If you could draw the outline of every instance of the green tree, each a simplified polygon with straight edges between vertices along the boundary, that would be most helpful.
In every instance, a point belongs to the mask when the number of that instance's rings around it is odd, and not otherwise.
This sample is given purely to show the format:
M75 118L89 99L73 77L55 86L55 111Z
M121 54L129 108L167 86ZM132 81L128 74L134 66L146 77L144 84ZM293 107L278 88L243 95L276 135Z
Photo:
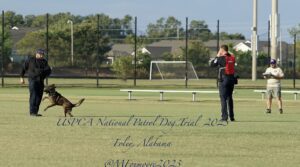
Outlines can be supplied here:
M166 19L162 17L155 22L157 23L152 23L147 26L147 36L150 38L161 38L171 38L175 39L178 37L183 37L185 34L185 29L181 27L182 23L174 17L172 16L171 16ZM209 29L207 24L202 20L193 20L190 22L189 31L189 38L199 40L206 41L210 39L212 35L211 30Z
M76 63L87 68L90 64L94 64L94 66L96 62L97 50L97 35L96 24L97 23L83 22L74 30L74 38L78 40L74 40L74 51L76 54L77 59ZM102 34L100 37L99 45L100 49L99 51L102 58L99 60L103 60L103 57L105 53L111 50L110 39Z
M300 56L300 45L299 38L295 39L297 40L296 43L296 51L297 55L295 56L297 56L296 61L296 67L299 72L300 68L300 60L299 62ZM296 25L298 26L293 27L288 30L291 37L294 38L295 35L299 37L300 31L300 24ZM293 53L292 53L291 57L295 54ZM288 63L291 65L292 65L292 62Z
M240 33L228 34L230 33L225 32L221 32L220 35L220 39L223 40L245 40L245 36ZM216 37L216 34L215 35Z
M115 60L112 67L113 67L113 70L116 74L118 78L123 80L125 81L130 77L132 77L133 71L133 66L132 61L133 61L131 56L121 56Z
M189 51L189 59L194 65L199 67L200 66L206 66L208 65L207 61L208 62L210 57L209 55L210 52L208 48L206 48L204 44L200 42L192 42Z
M24 26L29 27L31 27L34 20L36 16L34 15L26 15L24 18Z
M22 15L18 14L14 13L16 12L11 11L7 11L4 13L5 19L4 17L5 21L5 25L9 26L10 28L14 26L20 26L24 24L24 20Z
M151 60L152 60L149 54L147 53L143 53L140 51L138 51L137 56L137 77L140 78L148 78L150 69Z
M155 24L151 23L147 26L147 36L150 38L176 38L177 36L178 35L183 34L183 30L181 27L181 22L174 17L172 16L171 16L166 19L162 17L163 18L158 19Z
M49 20L50 25L49 30L49 62L53 66L59 67L60 66L66 66L70 65L70 54L71 41L70 26L66 23L70 18L73 20L74 28L74 56L75 64L79 66L88 68L96 65L97 47L97 29L96 27L97 25L95 20L96 16L89 16L90 19L87 19L81 22L81 17L74 16L69 13L61 13L54 15L50 15ZM36 31L26 34L24 38L19 41L17 45L18 49L18 53L22 55L32 55L37 48L45 48L45 28L40 30ZM111 49L109 38L103 35L100 36L99 47L99 51L101 56L99 60L102 61L104 58L104 54ZM45 16L37 18L34 22L38 20L39 23L44 23ZM38 24L33 23L34 26Z
M37 16L36 16L32 22L31 27L45 27L46 22L45 18L47 17L44 15L39 15Z
M9 63L11 62L9 56L10 58L10 56L12 52L12 42L8 27L5 27L4 32L4 48L2 48L2 28L0 28L1 39L0 40L0 53L1 57L0 61L2 61L2 49L4 49L4 67L6 68ZM1 27L2 27L1 23L0 26Z
M44 36L45 32L41 30L38 31L30 32L25 35L17 44L18 51L17 49L18 54L26 56L31 55L33 55L36 49L39 48L44 48L45 44Z
M179 30L181 26L181 22L174 17L173 16L169 16L171 17L168 17L165 24L165 28L164 33L166 38L167 37L176 38L177 36L178 30Z
M235 51L234 49L230 49L230 52L235 56L236 62L237 65L235 69L238 74L239 75L244 77L248 77L251 73L252 63L252 58L251 51L246 52L240 51Z
M257 66L266 67L264 66L269 65L269 58L267 54L262 52L260 53L258 53L257 60Z
M208 27L208 25L204 22L206 21L200 20L192 20L190 24L189 31L189 37L190 39L194 39L199 40L199 39L203 41L208 41L211 37L212 36L211 31Z
M174 55L170 52L167 52L163 53L163 59L166 61L173 61L174 59Z
M188 61L189 61L197 68L201 67L208 66L208 62L210 57L209 55L210 52L208 48L206 48L202 42L191 42L188 51ZM185 50L186 50L185 48L181 48L183 55L182 60L184 60L185 54L186 53Z
M123 19L117 18L111 18L108 16L104 14L100 14L99 16L100 22L100 29L101 33L109 37L109 38L118 39L117 43L122 43L122 39L126 38L127 35L133 34L132 27L131 28L132 17L129 15L124 16L124 18ZM97 15L89 15L83 19L85 22L96 23L97 21Z
M133 34L132 25L131 27L133 19L132 16L128 15L125 15L121 22L122 26L121 28L123 29L121 33L125 38L127 35Z
M147 34L149 38L160 38L164 37L164 26L165 18L161 17L163 18L158 19L155 24L151 23L147 26Z
M149 71L151 62L151 58L149 54L147 53L142 53L140 50L137 55L137 60L138 58L139 63L138 67L141 68L143 68L147 70L148 71Z
M66 29L62 30L53 29L49 34L49 49L50 47L49 56L49 61L51 64L51 65L55 67L68 66L71 64L70 41L70 35L68 31Z
M288 30L289 33L291 37L294 37L295 33L296 35L299 34L300 34L300 24L298 24L298 25L289 29Z

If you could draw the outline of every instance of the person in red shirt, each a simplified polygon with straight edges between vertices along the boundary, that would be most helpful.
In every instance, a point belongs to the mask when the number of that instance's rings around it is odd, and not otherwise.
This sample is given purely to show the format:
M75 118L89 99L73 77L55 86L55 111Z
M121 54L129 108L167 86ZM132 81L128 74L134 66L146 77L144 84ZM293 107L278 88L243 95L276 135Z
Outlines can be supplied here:
M234 89L235 79L234 73L235 73L234 69L235 63L235 57L228 52L228 46L226 45L222 45L219 50L217 56L214 60L211 61L211 66L217 67L219 68L218 79L219 90L221 105L221 113L222 113L220 121L227 121L228 119L228 110L229 112L229 117L231 121L235 121L234 114L234 110L232 94Z

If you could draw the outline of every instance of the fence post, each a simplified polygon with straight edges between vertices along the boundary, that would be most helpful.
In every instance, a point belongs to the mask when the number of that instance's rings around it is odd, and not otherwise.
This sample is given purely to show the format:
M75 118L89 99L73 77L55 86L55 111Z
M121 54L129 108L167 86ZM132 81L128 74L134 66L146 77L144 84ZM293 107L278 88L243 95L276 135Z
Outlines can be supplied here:
M217 54L219 49L220 45L219 47L220 43L220 35L219 31L220 29L219 20L217 20L217 43L216 48ZM218 89L219 83L219 81L217 77L216 82L216 86Z
M49 64L49 38L48 40L49 34L49 13L47 13L46 16L46 35L45 33L46 37L45 35L46 49L46 59L48 62ZM46 85L48 85L48 76L46 79Z
M136 81L137 73L136 69L137 71L136 61L137 63L137 17L135 17L135 36L134 40L135 38L134 42L135 40L134 49L134 86L136 86Z
M220 30L219 20L217 20L217 44L216 49L218 53L220 41L219 29Z
M188 17L186 17L186 27L185 42L186 47L185 54L185 88L189 87L188 86L188 72L187 63L188 59L187 61L188 55L188 37L189 39L188 34Z
M99 27L100 29L100 25L99 21L100 23L100 17L98 13L97 16L97 53L96 60L97 58L96 63L96 75L97 83L96 85L98 89L99 85L99 65L100 51L99 44L100 36L99 38L100 33L99 30L100 32Z

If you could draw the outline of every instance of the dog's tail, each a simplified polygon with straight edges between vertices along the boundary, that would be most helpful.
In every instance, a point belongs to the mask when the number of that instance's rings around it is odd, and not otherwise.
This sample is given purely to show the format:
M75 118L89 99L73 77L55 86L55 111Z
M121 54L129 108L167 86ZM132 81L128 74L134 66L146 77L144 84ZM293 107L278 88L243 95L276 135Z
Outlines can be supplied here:
M73 104L75 108L76 107L77 107L81 105L85 99L83 98L84 99L80 99L78 102L78 103Z

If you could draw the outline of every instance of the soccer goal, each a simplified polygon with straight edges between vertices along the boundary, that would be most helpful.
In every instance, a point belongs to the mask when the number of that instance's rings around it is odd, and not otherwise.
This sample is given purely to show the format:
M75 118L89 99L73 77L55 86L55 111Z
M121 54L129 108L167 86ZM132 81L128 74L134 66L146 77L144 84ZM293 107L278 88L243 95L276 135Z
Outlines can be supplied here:
M186 67L186 61L151 61L150 68L150 73L149 78L150 80L155 79L163 79L161 80L168 79L185 79ZM198 79L198 77L193 65L191 62L187 62L187 75L188 79Z

